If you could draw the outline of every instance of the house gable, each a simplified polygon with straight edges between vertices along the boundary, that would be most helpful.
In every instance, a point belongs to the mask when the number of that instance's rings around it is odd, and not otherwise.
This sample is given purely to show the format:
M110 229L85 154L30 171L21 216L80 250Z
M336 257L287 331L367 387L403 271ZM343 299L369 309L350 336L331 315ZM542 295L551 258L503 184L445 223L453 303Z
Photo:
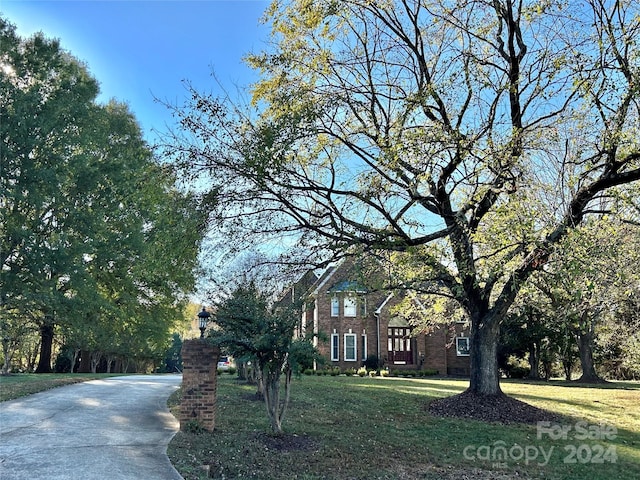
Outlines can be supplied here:
M367 283L367 279L354 260L346 260L332 267L305 284L306 292L302 296L307 299L298 333L314 332L314 344L325 358L327 365L343 368L358 368L377 359L379 365L393 369L431 369L447 375L469 375L469 356L465 355L463 347L467 344L468 331L463 324L456 324L437 326L430 331L417 333L407 320L393 313L393 309L403 299L403 295L377 289ZM302 292L302 284L298 284L297 291Z

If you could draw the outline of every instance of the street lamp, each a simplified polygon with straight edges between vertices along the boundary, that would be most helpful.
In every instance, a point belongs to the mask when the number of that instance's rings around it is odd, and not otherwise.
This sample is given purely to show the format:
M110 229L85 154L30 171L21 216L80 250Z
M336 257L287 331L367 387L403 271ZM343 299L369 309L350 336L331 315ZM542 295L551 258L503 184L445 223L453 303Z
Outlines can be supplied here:
M199 323L199 328L201 333L200 338L204 338L204 334L209 318L211 315L210 313L206 311L205 307L203 305L202 310L202 311L198 313Z

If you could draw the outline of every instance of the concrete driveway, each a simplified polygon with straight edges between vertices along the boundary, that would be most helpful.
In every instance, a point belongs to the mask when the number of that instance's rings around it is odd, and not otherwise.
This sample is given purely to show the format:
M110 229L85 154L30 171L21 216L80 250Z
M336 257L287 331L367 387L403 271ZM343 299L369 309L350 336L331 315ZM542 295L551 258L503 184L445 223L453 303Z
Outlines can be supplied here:
M167 445L180 426L166 408L166 400L181 382L180 375L139 375L96 380L58 388L19 399L0 403L0 480L60 480L64 479L101 480L109 479L146 480L178 480L182 478L170 463L166 454Z

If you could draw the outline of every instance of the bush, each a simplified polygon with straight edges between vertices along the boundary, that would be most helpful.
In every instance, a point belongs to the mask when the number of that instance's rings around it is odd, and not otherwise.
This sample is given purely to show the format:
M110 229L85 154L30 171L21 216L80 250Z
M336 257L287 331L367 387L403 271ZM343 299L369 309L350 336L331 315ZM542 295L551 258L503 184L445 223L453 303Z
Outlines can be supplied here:
M378 369L380 365L379 363L379 359L377 355L369 355L363 363L364 368L365 367L369 370L376 370Z
M344 370L344 374L348 376L351 376L356 374L356 370L355 369L350 367L351 368L347 368Z
M382 377L387 377L391 374L390 373L388 369L382 369L381 371L380 369L379 375Z
M367 375L367 371L366 367L362 367L358 369L357 374L361 377L363 377Z
M530 369L526 367L516 366L509 368L508 372L507 373L509 377L509 378L518 379L522 379L528 376Z

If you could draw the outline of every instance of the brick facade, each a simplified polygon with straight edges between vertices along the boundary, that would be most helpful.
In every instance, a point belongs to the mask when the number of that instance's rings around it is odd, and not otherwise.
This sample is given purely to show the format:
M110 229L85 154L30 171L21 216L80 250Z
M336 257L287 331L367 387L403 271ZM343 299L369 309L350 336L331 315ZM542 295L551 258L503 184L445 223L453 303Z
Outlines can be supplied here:
M200 339L184 340L182 348L183 368L182 391L182 399L180 409L180 427L183 431L195 422L198 426L208 431L213 431L215 427L217 372L217 364L220 354L219 348L215 347Z
M456 348L456 337L468 338L468 330L464 324L456 323L434 328L431 332L419 333L391 309L402 299L401 295L391 295L387 292L366 287L365 283L377 283L375 278L364 276L352 262L346 261L337 266L329 268L310 285L308 274L304 278L304 285L295 284L289 291L290 298L294 297L293 292L307 298L306 307L301 320L300 331L322 335L327 340L316 340L316 346L326 360L326 365L347 368L360 368L368 356L375 355L388 369L432 369L443 375L469 375L469 355L460 355Z

